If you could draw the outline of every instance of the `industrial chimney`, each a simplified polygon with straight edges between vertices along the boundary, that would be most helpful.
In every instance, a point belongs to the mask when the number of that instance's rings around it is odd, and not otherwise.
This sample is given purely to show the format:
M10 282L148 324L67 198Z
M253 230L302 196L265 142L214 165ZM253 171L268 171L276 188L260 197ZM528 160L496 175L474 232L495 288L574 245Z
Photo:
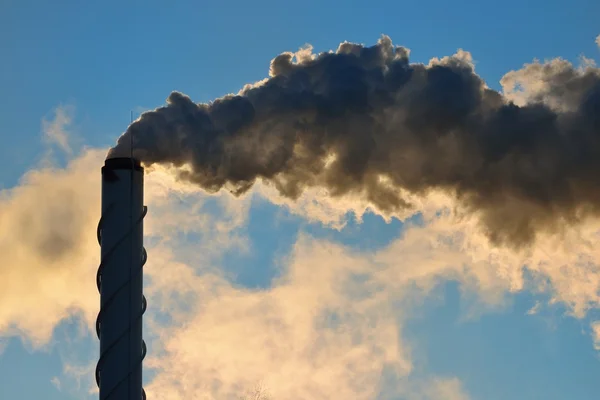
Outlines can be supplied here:
M100 310L96 323L96 329L100 343L100 357L96 369L96 381L99 386L99 400L144 400L145 394L142 385L142 362L146 352L146 347L142 337L142 316L146 308L146 300L143 294L143 278L142 269L147 257L143 244L143 219L147 210L143 203L143 185L144 171L139 161L133 158L111 158L106 160L102 172L102 214L98 227L97 235L101 250L101 261L97 275L97 284L101 300Z

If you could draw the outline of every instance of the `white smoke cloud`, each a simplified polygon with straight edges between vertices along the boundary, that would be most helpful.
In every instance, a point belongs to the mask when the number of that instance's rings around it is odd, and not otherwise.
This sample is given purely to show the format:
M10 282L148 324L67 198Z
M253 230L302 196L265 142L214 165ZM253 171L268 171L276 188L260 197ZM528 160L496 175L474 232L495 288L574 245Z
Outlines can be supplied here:
M0 192L0 250L3 255L0 271L3 278L0 282L0 335L21 335L29 340L34 347L42 346L48 342L56 325L63 319L78 313L91 324L97 311L97 296L95 292L94 272L97 265L97 247L95 231L100 206L98 192L99 176L89 173L91 165L99 165L103 156L102 152L87 151L71 162L67 168L43 167L29 171L21 180L19 186Z
M61 382L59 378L55 376L51 380L51 382L55 388L59 391L61 391Z
M596 321L591 324L592 334L593 341L595 349L600 351L600 321Z
M72 155L73 151L71 146L72 134L70 130L73 121L73 117L75 109L72 105L60 105L54 109L52 119L43 118L42 123L42 130L44 135L44 139L49 143L57 146L68 155Z
M469 396L465 392L460 381L455 378L453 379L436 379L431 382L430 385L426 391L426 399L431 400L468 400Z
M413 387L412 380L424 379L412 376L411 347L401 339L406 312L399 305L405 302L407 283L412 281L410 275L402 281L389 280L390 276L403 274L411 262L385 262L386 252L378 256L359 254L335 244L319 242L303 235L297 242L286 266L286 272L269 289L253 290L234 286L220 276L207 272L196 275L192 267L162 257L159 262L167 266L172 273L162 281L161 290L174 294L186 302L170 302L165 307L180 324L162 326L153 322L158 338L145 365L158 373L147 388L149 396L171 400L187 398L210 399L238 399L260 383L269 398L304 399L373 399L379 394L381 374L385 372L393 375L397 382L393 387L386 387L386 394L420 393L428 399L445 398L436 392L425 395L424 389ZM435 272L426 278L435 279Z

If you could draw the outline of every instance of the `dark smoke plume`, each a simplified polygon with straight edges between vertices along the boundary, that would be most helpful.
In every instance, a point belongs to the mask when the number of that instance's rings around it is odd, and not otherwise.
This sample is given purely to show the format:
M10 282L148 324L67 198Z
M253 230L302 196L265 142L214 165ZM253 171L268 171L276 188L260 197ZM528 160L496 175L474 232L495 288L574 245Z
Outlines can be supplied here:
M147 165L158 163L192 167L181 172L181 177L213 192L225 186L240 194L248 190L258 178L271 182L285 196L296 199L306 187L322 186L334 197L352 193L362 195L381 211L394 212L410 206L397 189L401 188L415 194L425 194L432 189L452 192L469 211L480 213L483 227L494 243L519 247L533 243L537 232L555 232L588 216L600 214L600 70L596 68L576 69L570 63L531 64L528 68L540 80L537 90L525 106L517 106L486 86L464 53L434 61L427 65L409 63L408 49L394 46L389 38L384 36L372 48L345 42L334 52L311 56L308 51L281 54L271 62L270 78L259 84L246 86L239 94L220 98L208 104L197 104L181 93L173 92L164 107L145 113L131 125L108 155L113 157L127 152L132 134L136 156Z

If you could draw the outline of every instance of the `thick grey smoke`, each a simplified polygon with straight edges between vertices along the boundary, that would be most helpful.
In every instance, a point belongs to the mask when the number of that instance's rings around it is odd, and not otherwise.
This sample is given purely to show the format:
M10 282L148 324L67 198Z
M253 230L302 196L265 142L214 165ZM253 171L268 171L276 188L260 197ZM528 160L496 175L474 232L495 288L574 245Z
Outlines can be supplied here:
M132 134L136 156L147 165L158 163L192 167L181 171L181 177L197 184L209 191L217 191L225 186L240 194L249 189L257 178L272 182L285 197L296 198L306 187L319 186L327 188L333 197L351 193L362 195L382 211L393 212L409 206L399 189L423 195L432 190L444 190L456 195L461 204L481 215L482 226L494 243L515 246L532 244L538 231L554 232L591 214L600 214L600 70L592 67L580 71L567 63L533 64L523 70L523 79L527 78L527 70L541 80L526 104L518 106L497 92L489 89L475 72L467 54L462 53L423 65L409 63L408 49L394 46L389 38L384 36L372 48L344 42L336 51L313 56L307 51L280 54L271 63L270 78L256 85L248 85L237 95L226 96L207 104L197 104L181 93L173 92L164 107L145 113L129 127L108 156L115 157L127 152Z

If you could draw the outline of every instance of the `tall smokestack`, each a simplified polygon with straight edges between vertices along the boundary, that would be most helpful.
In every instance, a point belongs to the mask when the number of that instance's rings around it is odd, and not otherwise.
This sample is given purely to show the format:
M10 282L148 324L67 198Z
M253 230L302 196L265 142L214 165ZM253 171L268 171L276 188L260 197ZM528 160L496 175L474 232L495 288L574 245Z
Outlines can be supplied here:
M132 158L113 158L106 160L102 172L102 214L98 229L98 238L101 248L101 262L97 276L97 283L101 299L101 306L96 325L97 333L100 340L100 357L96 370L96 380L99 387L100 400L142 400L146 397L142 387L142 361L147 351L142 336L142 316L146 307L146 301L143 295L143 279L142 268L146 260L146 254L143 244L143 219L147 210L143 203L143 179L144 171L139 161Z

